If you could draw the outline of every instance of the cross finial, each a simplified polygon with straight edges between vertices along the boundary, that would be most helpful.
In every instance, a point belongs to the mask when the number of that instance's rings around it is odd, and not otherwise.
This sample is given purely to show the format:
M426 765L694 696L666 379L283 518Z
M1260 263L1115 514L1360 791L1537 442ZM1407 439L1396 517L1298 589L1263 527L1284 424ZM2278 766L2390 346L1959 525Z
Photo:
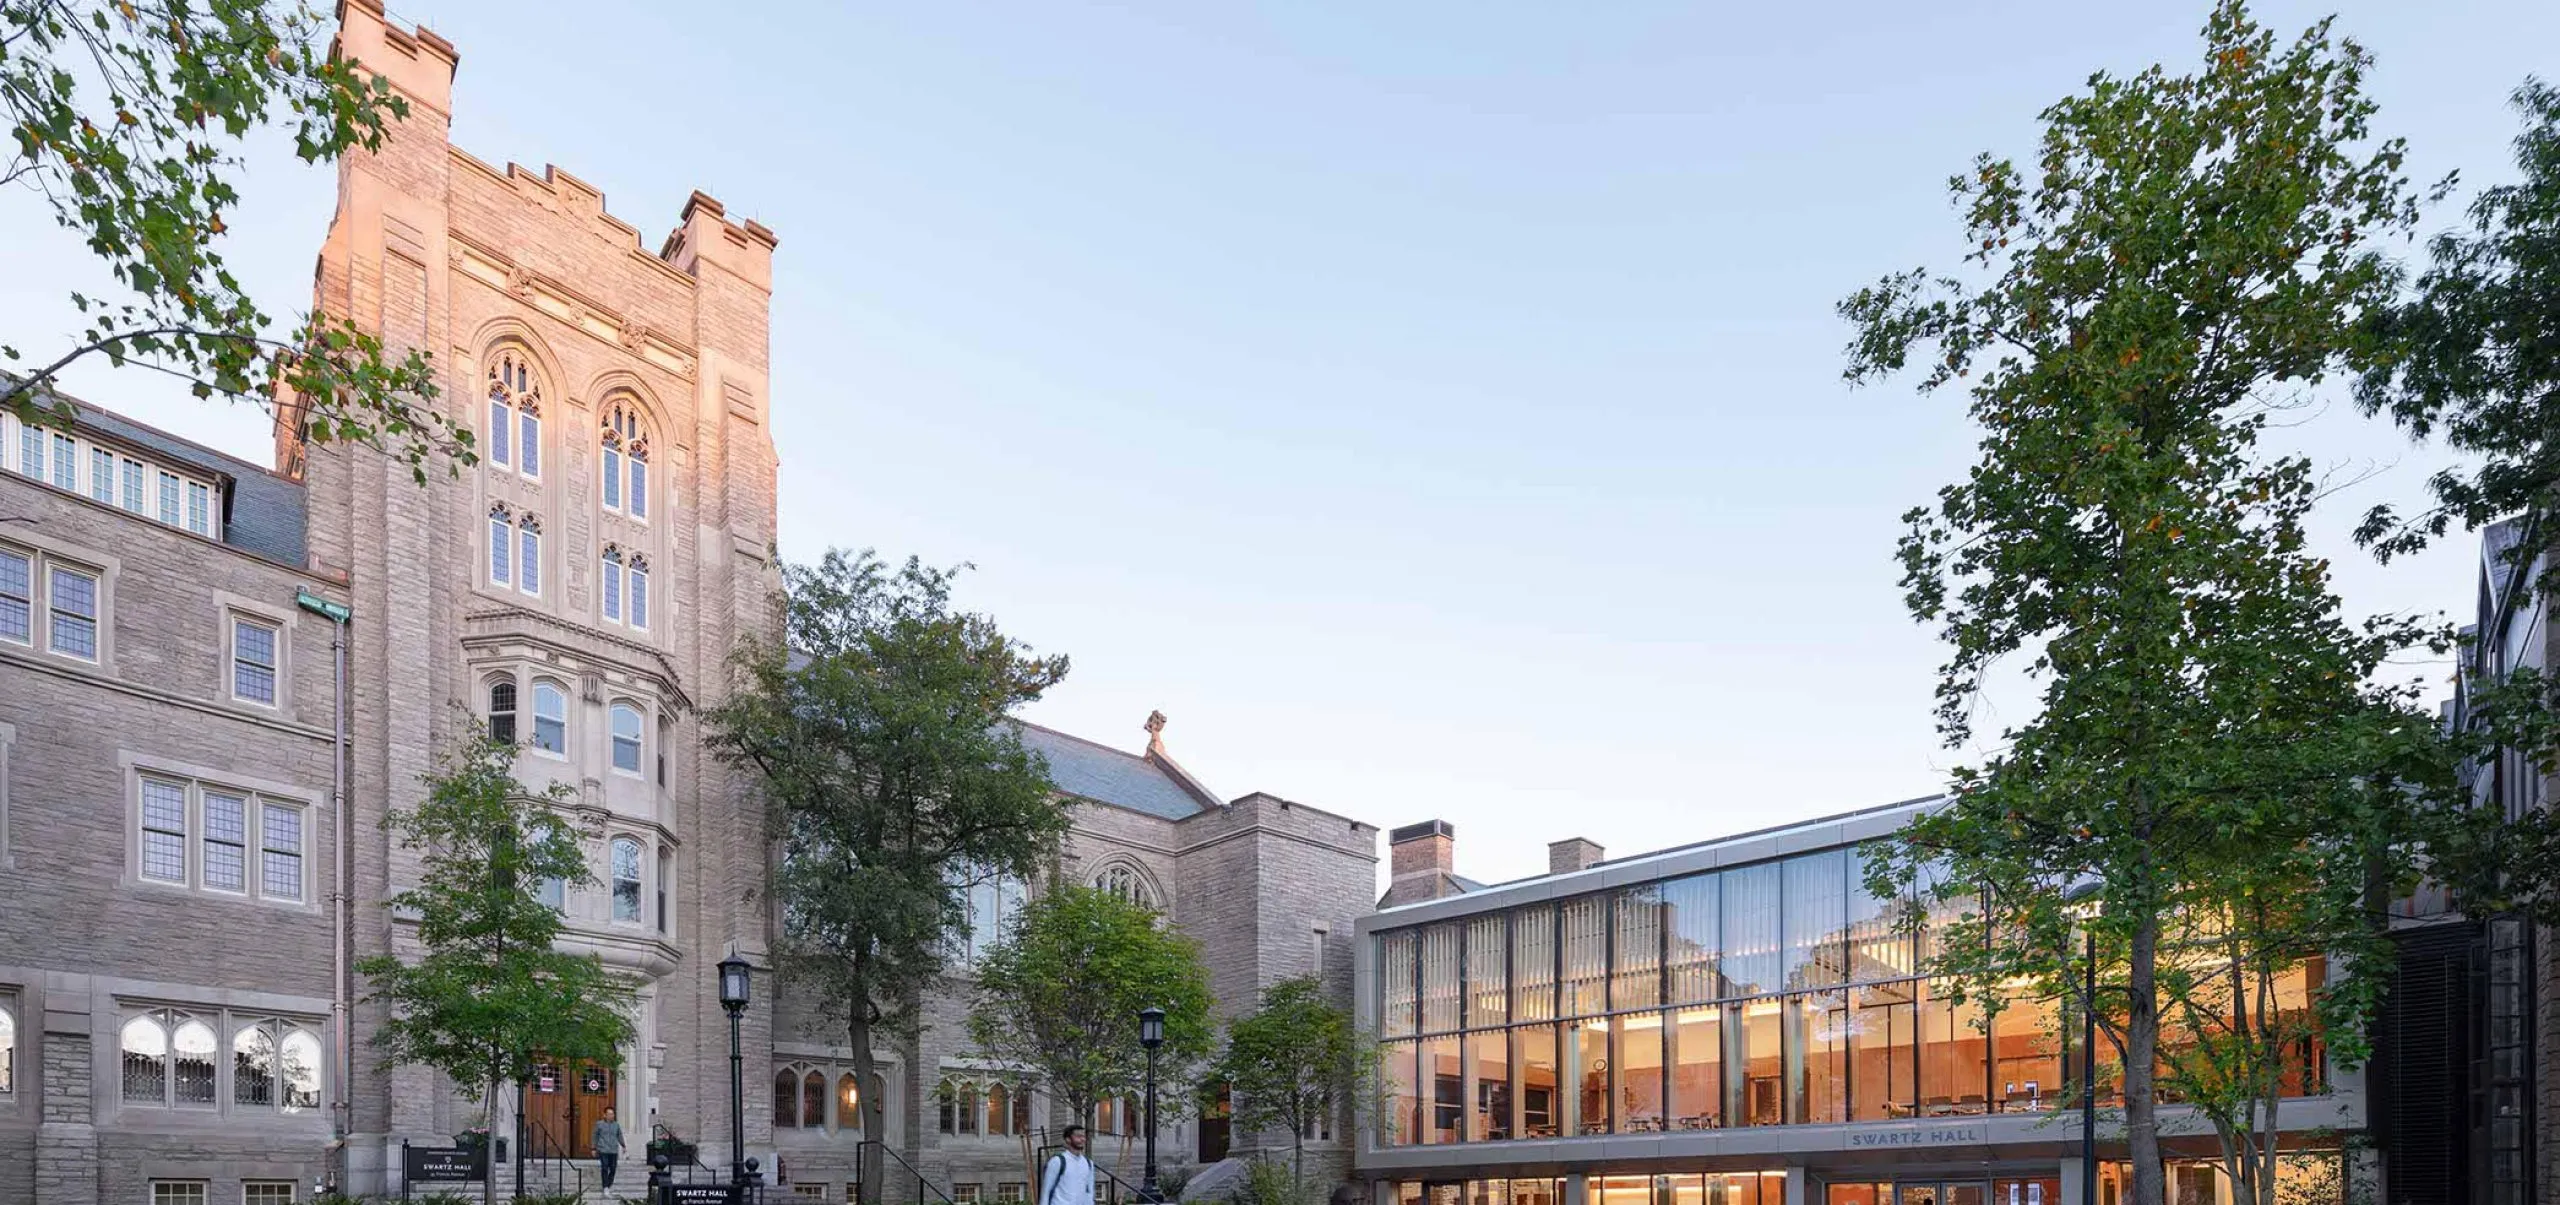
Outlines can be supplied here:
M1149 735L1148 750L1151 754L1163 754L1162 732L1167 723L1167 717L1159 710L1153 710L1143 726Z

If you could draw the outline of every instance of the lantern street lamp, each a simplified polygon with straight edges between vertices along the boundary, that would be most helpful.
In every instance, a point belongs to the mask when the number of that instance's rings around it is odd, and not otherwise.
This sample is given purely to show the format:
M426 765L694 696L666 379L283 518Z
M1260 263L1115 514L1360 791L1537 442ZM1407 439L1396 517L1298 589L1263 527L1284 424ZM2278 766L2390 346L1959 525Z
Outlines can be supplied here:
M1157 1056L1164 1039L1165 1010L1151 1006L1140 1011L1140 1042L1147 1052L1147 1066L1145 1086L1146 1140L1144 1172L1141 1188L1142 1195L1149 1203L1160 1203L1162 1199L1159 1187L1157 1159Z
M718 964L719 1001L729 1017L731 1044L732 1183L744 1185L748 1176L743 1134L743 1069L740 1033L741 1018L750 1001L750 966L738 953L733 952Z

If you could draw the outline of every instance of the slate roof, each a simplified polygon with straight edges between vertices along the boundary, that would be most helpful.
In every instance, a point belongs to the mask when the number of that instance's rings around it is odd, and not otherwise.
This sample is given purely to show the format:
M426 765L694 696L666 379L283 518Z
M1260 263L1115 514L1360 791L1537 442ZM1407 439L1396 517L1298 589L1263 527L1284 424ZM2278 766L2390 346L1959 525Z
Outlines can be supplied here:
M220 478L225 484L224 543L299 568L307 565L307 508L305 487L254 464L184 440L86 403L74 402L77 424L106 437L133 446L166 462Z
M1116 806L1172 820L1180 820L1206 811L1210 803L1186 788L1171 770L1156 760L1026 722L1016 720L1026 746L1040 753L1047 760L1052 780L1062 792L1093 802Z
M73 407L75 427L128 446L172 466L193 470L222 482L224 543L298 569L307 567L307 506L304 486L260 466L183 439L86 402L58 394Z
M1047 763L1053 784L1063 793L1091 802L1119 807L1172 820L1181 820L1206 811L1212 802L1188 790L1170 768L1146 757L1013 718L1026 747L1040 753ZM786 661L793 670L808 666L810 658L803 650L791 649Z

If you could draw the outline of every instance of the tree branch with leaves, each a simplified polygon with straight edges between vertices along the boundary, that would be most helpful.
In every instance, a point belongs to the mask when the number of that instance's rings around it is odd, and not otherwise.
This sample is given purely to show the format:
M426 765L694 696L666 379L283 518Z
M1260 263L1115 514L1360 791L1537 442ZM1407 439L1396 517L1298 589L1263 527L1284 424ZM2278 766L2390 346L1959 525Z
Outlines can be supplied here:
M68 346L39 353L0 343L0 407L31 423L65 423L71 408L56 389L62 372L89 356L186 379L196 397L291 403L289 411L313 440L361 442L403 460L421 482L431 458L471 463L471 431L436 410L434 370L423 348L398 356L346 318L316 312L284 330L256 305L220 254L248 134L282 115L294 127L295 152L307 163L333 159L352 149L373 150L409 107L382 76L365 73L325 42L325 21L309 5L268 0L0 0L0 118L10 134L0 180L32 193L103 262L125 297L68 296L85 324Z

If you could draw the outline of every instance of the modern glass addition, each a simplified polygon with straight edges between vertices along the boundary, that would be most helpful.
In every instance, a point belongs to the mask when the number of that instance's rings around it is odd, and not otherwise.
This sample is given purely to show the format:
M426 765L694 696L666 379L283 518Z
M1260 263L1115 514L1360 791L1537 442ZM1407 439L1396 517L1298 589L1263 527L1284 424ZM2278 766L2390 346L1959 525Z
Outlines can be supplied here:
M1869 893L1859 850L1842 848L1379 932L1372 940L1385 1089L1380 1141L1404 1146L1783 1125L1812 1125L2048 1110L2073 1103L2080 1055L2064 1045L2061 1003L2045 999L1961 1000L1916 974L1929 937L1899 923L1906 902ZM2287 1091L2322 1092L2324 1052L2315 1042L2298 1053ZM2281 1005L2305 1010L2321 971L2315 961L2288 978ZM2101 1065L2102 1100L2115 1078Z

